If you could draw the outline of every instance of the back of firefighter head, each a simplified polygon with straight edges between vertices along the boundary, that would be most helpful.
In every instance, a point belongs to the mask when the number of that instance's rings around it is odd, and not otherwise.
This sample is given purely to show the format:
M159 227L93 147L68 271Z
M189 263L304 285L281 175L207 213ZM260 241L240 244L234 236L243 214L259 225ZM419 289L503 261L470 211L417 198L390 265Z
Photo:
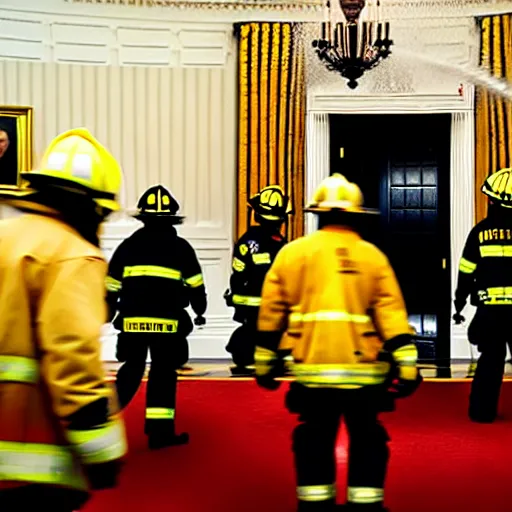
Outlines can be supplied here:
M21 190L16 192L18 200L14 205L23 207L23 201L39 203L61 213L65 218L98 225L111 213L120 209L118 198L122 181L122 171L117 161L106 148L99 143L87 129L81 128L65 132L55 138L46 149L38 169L20 174L24 180Z
M489 206L488 215L494 217L501 217L512 218L512 168L504 168L492 174L487 178L482 186L481 190L489 199Z
M288 197L280 186L274 185L265 187L249 199L249 205L252 209L254 213L254 221L259 224L270 229L278 230L286 219L286 217L292 213L291 203Z
M318 215L320 227L331 224L342 225L347 225L355 228L359 227L361 214L378 214L378 211L369 209L363 207L363 196L359 187L354 183L350 182L341 174L335 173L323 180L315 191L311 200L304 210Z
M167 188L159 184L148 188L141 196L137 205L137 211L133 216L143 222L146 228L161 230L165 230L173 225L182 224L184 220L183 216L178 215L180 205Z

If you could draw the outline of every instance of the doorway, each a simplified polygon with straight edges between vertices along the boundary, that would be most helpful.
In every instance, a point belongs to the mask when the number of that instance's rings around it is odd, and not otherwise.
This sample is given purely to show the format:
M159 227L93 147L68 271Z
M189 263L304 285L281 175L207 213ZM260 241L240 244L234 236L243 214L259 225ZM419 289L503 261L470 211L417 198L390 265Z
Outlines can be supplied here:
M378 219L368 223L364 236L379 247L388 257L395 271L405 299L411 323L417 331L417 341L421 361L436 364L439 376L449 376L450 360L450 333L451 299L450 264L450 140L451 114L376 114L366 115L330 115L330 173L340 172L361 187L366 206L379 209L381 214Z

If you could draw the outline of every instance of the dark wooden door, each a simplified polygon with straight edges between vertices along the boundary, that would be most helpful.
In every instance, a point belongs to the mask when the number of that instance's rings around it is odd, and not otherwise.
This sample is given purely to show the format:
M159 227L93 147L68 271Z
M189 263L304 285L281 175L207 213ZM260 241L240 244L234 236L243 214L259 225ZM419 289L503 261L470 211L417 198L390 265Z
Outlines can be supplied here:
M421 359L436 363L439 375L448 375L450 363L450 313L451 309L450 264L449 162L450 140L450 115L331 115L331 172L341 172L361 187L366 205L381 210L380 218L367 226L364 236L379 246L388 256L395 270L406 301L411 323L417 330Z

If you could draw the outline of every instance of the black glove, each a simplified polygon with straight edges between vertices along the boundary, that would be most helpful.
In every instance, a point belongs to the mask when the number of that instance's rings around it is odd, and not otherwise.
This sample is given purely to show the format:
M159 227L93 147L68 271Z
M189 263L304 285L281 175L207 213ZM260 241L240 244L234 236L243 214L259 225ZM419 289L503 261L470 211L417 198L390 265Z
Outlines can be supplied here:
M277 390L281 386L281 382L277 380L271 375L266 375L264 376L256 376L256 383L261 387L265 389L273 391Z
M227 307L232 307L234 306L233 301L233 296L231 290L227 289L229 290L226 290L223 296L224 299L226 303Z
M410 396L416 392L423 380L423 379L419 371L415 380L408 380L399 378L393 381L390 387L390 393L396 398L405 398Z
M119 460L115 460L104 463L84 465L84 470L92 490L97 490L110 489L116 487L118 484L118 477L123 463Z
M198 315L194 320L194 324L197 326L202 326L206 324L206 320L202 315Z
M464 316L462 316L460 312L456 312L452 317L456 325L458 325L462 324L466 320Z

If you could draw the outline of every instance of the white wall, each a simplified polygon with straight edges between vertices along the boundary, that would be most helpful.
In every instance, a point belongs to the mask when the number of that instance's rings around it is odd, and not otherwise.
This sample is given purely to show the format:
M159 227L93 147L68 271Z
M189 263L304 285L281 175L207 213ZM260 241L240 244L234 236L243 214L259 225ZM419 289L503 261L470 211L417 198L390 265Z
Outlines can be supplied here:
M170 188L182 206L186 221L179 231L197 250L204 272L209 301L206 328L196 331L190 339L192 357L228 357L224 347L234 326L231 320L232 311L225 306L222 295L227 286L230 273L236 156L236 50L231 24L174 23L41 13L23 14L0 9L0 55L10 58L0 61L0 105L30 105L34 107L34 150L36 163L48 143L60 132L78 126L86 126L108 147L122 164L125 180L122 197L123 207L133 209L140 194L151 185L161 183ZM107 258L120 242L140 225L125 214L106 224L102 242ZM105 337L105 359L113 359L115 336ZM13 214L3 209L3 216ZM69 4L63 10L72 11Z

